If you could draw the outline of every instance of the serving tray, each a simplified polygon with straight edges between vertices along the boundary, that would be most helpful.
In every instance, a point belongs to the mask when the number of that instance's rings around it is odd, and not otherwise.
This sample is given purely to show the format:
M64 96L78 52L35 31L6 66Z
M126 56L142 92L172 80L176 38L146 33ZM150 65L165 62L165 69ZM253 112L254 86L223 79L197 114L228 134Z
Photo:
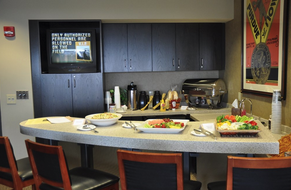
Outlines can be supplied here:
M180 128L181 129L169 128L145 128L144 125L149 121L154 119L149 119L145 121L145 123L137 127L137 129L143 132L148 133L159 133L170 134L179 133L184 130L186 126L189 121L190 120L179 120L173 119L174 122L179 122L184 123L184 127Z
M258 133L262 130L216 130L220 133L221 137L258 137Z

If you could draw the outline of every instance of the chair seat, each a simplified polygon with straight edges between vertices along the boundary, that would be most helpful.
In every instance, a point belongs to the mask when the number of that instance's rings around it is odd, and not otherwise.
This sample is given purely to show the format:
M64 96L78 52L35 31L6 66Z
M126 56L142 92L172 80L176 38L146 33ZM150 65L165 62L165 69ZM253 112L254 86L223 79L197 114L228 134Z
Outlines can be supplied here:
M194 181L190 180L188 181L184 181L184 190L200 190L202 185L202 183L198 181Z
M226 190L226 181L218 181L216 182L212 182L207 184L207 186L208 190Z
M33 175L30 164L28 156L27 158L20 159L16 161L17 163L18 173L21 180L24 181L28 180L33 179ZM10 173L0 172L0 178L1 178L5 179L9 181L13 181L12 176Z
M99 190L118 182L119 178L118 177L108 173L102 171L96 170L89 168L80 167L69 170L71 179L72 185L72 190ZM41 184L40 189L45 190L62 190L64 189L60 188L53 187L47 184ZM95 177L93 179L92 175L93 176Z
M28 157L26 158L20 159L15 162L17 162L18 172L19 175L22 181L27 181L25 180L33 179L33 174L31 168L30 162Z

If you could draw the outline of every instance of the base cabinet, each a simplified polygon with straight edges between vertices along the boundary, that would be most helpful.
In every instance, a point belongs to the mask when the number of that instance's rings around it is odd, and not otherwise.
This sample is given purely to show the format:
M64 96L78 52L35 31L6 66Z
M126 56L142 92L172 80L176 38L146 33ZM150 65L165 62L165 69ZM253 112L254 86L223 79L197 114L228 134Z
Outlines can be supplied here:
M103 84L102 75L98 73L89 73L87 74L43 74L41 78L41 95L42 99L41 103L42 107L42 116L68 116L83 117L90 114L95 113L104 112Z

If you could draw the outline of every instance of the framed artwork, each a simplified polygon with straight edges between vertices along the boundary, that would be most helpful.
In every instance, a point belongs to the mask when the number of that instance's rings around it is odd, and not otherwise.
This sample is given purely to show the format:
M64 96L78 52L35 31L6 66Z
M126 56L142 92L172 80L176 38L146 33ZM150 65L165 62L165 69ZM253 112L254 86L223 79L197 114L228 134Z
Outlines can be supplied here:
M243 0L243 13L242 20L243 24L242 55L242 93L249 93L261 96L272 96L273 90L277 89L281 90L282 99L285 99L285 90L286 74L285 70L287 62L287 18L288 0Z

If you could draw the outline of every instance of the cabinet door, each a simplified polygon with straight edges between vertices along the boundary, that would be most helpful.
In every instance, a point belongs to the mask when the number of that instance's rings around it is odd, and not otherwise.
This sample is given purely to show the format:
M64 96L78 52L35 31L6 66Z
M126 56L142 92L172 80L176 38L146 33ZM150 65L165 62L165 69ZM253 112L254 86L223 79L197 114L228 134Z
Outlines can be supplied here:
M200 56L199 49L199 24L176 24L176 70L178 71L199 70L199 54Z
M42 116L73 116L72 109L72 93L71 78L71 74L42 74L41 77L41 94Z
M103 52L104 58L103 56L104 66L104 72L123 72L128 70L127 67L127 24L103 24Z
M200 24L200 70L215 70L224 69L224 38L225 40L224 24L216 23L210 23L208 24Z
M175 24L152 24L152 33L153 53L153 71L175 71Z
M151 24L128 24L128 62L129 66L128 71L152 71L152 67L151 48Z
M100 113L104 112L104 102L103 87L103 83L102 74L100 73L90 73L86 74L72 74L72 78L73 100L73 115L77 117L84 117L87 115L95 113Z

